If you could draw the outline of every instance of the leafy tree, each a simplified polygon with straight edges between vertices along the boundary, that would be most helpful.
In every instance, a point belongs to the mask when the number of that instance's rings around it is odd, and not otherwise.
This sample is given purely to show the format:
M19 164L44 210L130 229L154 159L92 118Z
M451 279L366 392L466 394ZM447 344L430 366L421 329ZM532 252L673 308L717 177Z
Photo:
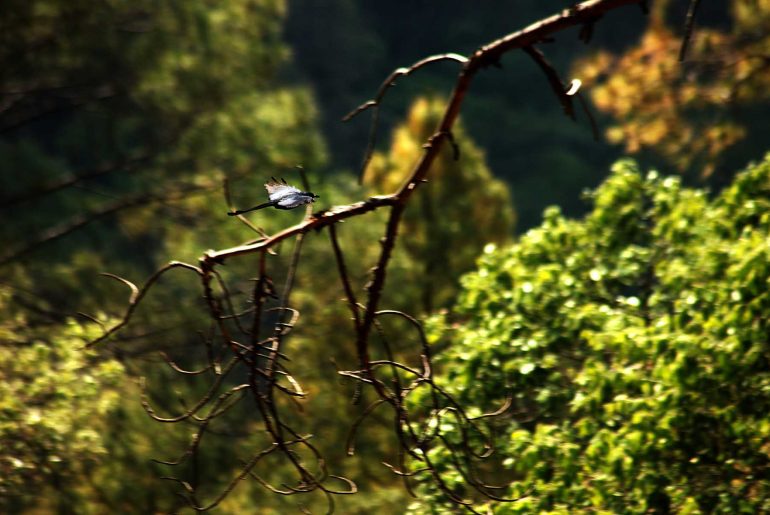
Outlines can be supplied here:
M416 201L406 212L404 227L408 235L403 241L407 260L411 266L406 279L408 283L418 285L423 311L429 312L436 308L445 306L456 294L456 279L470 269L485 243L505 243L512 236L515 216L507 186L499 180L494 178L485 163L484 155L459 124L453 137L455 148L446 148L432 166L430 185L418 191ZM420 98L414 102L404 123L394 130L389 154L375 153L366 173L365 182L376 192L394 192L404 181L422 151L422 146L433 133L444 111L444 102L437 99Z
M100 332L93 324L85 327L73 320L66 320L54 334L47 327L31 328L23 312L16 312L0 321L0 444L0 508L7 513L20 513L23 508L39 502L43 491L50 487L58 493L58 499L52 503L62 513L69 513L77 496L75 488L91 468L107 456L107 444L104 435L108 415L115 407L120 398L117 388L123 375L123 368L117 361L100 359L95 352L83 352L84 344ZM10 289L3 286L0 290L0 309L9 314Z
M580 511L611 513L760 513L770 510L770 354L768 347L770 296L770 155L763 162L751 166L713 200L703 191L683 188L679 179L651 172L644 177L632 161L618 161L607 181L590 196L594 208L584 220L566 220L555 207L548 210L542 226L525 234L519 243L505 249L488 246L477 271L466 276L452 325L445 319L435 319L431 338L445 337L453 343L444 355L442 384L480 412L512 399L505 416L492 423L502 452L498 469L488 476L515 480L503 497L525 496L517 502L488 504L495 513L572 513ZM415 513L441 513L440 498L429 484L422 487L423 497L412 506ZM462 492L464 479L449 475L447 482ZM451 456L438 455L434 459L444 464Z
M746 155L755 155L767 144L760 136L767 117L770 86L770 3L745 0L732 0L728 9L720 5L704 5L696 15L697 22L684 61L678 61L683 35L676 30L683 26L682 14L671 1L655 2L651 12L649 26L638 44L618 55L605 50L577 64L575 73L585 79L597 107L614 118L615 124L605 131L609 140L623 145L628 152L635 153L645 150L661 156L681 172L694 172L706 175L733 165L737 158L743 163ZM744 139L744 148L737 146Z

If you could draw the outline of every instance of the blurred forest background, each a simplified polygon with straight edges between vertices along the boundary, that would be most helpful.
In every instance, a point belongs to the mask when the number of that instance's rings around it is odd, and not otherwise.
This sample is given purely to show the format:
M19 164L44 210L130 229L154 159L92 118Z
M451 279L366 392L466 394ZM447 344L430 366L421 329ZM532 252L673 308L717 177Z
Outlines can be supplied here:
M460 159L445 148L409 207L388 277L384 304L422 319L438 355L441 383L477 414L513 400L504 414L489 421L501 451L485 474L513 481L500 496L528 498L511 504L473 498L460 477L447 472L447 485L495 512L770 513L770 161L766 158L770 109L770 1L701 2L686 60L678 62L688 1L650 1L649 14L632 5L609 13L595 24L590 45L578 41L579 27L540 47L564 79L579 78L600 130L597 141L582 110L576 123L566 117L540 69L521 51L480 73L468 96L455 135ZM352 0L161 0L7 0L0 5L0 372L0 511L7 513L168 513L184 509L176 484L160 480L170 469L150 459L172 460L190 443L190 426L152 422L141 405L140 377L147 386L147 399L161 415L178 413L203 387L176 374L159 353L190 369L205 359L209 322L197 283L182 272L167 274L145 299L129 326L104 346L84 348L122 315L130 291L101 272L116 274L138 284L170 259L194 263L205 250L230 247L257 236L226 214L225 181L238 208L263 202L265 180L274 175L298 184L297 164L305 168L320 209L397 189L435 127L459 68L442 62L398 81L381 110L377 146L361 186L357 179L369 132L367 113L345 124L340 118L373 95L389 72L437 52L472 53L479 46L569 6L571 2L525 0L356 2ZM357 482L361 493L335 499L339 513L441 513L453 510L428 478L415 477L416 499L381 461L395 462L391 421L375 412L358 434L356 457L345 456L345 437L365 404L353 405L354 385L341 380L335 369L356 367L350 318L326 238L310 234L292 299L303 319L290 338L292 368L310 395L295 416L332 465ZM213 497L229 482L261 431L254 413L242 412L200 449L201 487ZM385 217L377 211L341 224L340 237L356 287L362 289L379 250ZM325 498L275 496L255 481L244 481L216 509L223 513L323 512ZM300 221L300 211L268 211L251 218L269 234ZM227 275L248 277L257 259L228 262ZM400 354L415 345L403 328L392 327ZM280 485L286 467L276 459L262 471ZM275 278L286 273L285 247L271 265ZM251 284L243 280L232 294L246 300Z

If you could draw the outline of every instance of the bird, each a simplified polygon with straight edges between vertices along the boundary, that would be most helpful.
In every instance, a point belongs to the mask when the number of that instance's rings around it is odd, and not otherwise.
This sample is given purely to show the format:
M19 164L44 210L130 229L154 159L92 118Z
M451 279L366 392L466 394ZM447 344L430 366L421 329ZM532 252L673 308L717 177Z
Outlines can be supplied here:
M236 216L248 212L273 206L278 209L287 210L291 209L314 202L316 198L320 198L320 196L310 192L305 192L295 187L288 184L284 179L278 180L274 177L264 185L268 194L269 201L248 209L232 211L227 213L230 216Z

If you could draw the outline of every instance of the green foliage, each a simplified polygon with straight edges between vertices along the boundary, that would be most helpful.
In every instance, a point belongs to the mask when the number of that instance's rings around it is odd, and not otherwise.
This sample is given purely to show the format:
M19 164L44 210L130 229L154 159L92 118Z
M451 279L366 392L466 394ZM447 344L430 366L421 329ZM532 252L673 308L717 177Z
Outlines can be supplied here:
M571 513L582 511L609 513L758 513L770 510L770 423L766 417L770 406L770 287L770 157L750 167L712 201L705 192L681 187L679 179L661 177L655 172L642 176L632 161L618 161L607 181L590 196L594 210L582 221L565 219L555 207L547 210L542 226L527 233L512 248L487 248L477 271L466 276L456 311L459 323L436 318L430 326L434 342L442 333L454 343L444 355L442 384L477 411L493 409L511 395L512 407L492 423L499 440L501 465L489 478L514 480L505 497L526 496L517 502L488 504L495 513ZM430 486L421 487L425 497L412 506L416 513L436 513L441 496ZM461 486L460 478L448 478Z
M72 320L67 321L55 332L30 328L23 315L16 315L0 322L0 507L5 512L18 512L24 506L39 499L41 490L50 485L71 485L91 466L107 458L106 444L103 434L107 418L119 400L119 394L116 388L124 374L123 367L114 360L99 359L94 352L84 352L84 344L100 333L93 325L84 326ZM11 297L6 287L0 290L0 308L5 308ZM67 503L69 497L65 494L62 503Z

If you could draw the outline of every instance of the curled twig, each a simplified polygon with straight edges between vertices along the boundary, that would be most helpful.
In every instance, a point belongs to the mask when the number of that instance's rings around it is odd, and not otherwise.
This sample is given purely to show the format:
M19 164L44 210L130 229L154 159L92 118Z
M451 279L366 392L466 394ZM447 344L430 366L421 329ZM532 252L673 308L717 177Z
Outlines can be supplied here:
M161 276L171 269L180 268L191 270L200 276L203 274L201 269L192 265L176 261L172 261L155 272L144 284L141 288L138 288L129 281L110 274L102 274L116 279L128 285L132 288L132 294L127 308L121 320L101 336L87 344L87 347L91 347L107 339L128 324L135 310L143 298L155 282L159 280Z
M464 65L468 62L467 58L458 54L452 53L446 53L425 58L408 67L401 67L392 72L383 82L374 98L362 104L342 118L344 122L348 121L362 112L371 108L373 112L367 146L359 174L359 183L362 182L366 169L371 159L376 141L377 128L379 117L379 109L382 101L388 90L396 84L397 79L408 76L423 67L437 62L446 61L453 61Z

